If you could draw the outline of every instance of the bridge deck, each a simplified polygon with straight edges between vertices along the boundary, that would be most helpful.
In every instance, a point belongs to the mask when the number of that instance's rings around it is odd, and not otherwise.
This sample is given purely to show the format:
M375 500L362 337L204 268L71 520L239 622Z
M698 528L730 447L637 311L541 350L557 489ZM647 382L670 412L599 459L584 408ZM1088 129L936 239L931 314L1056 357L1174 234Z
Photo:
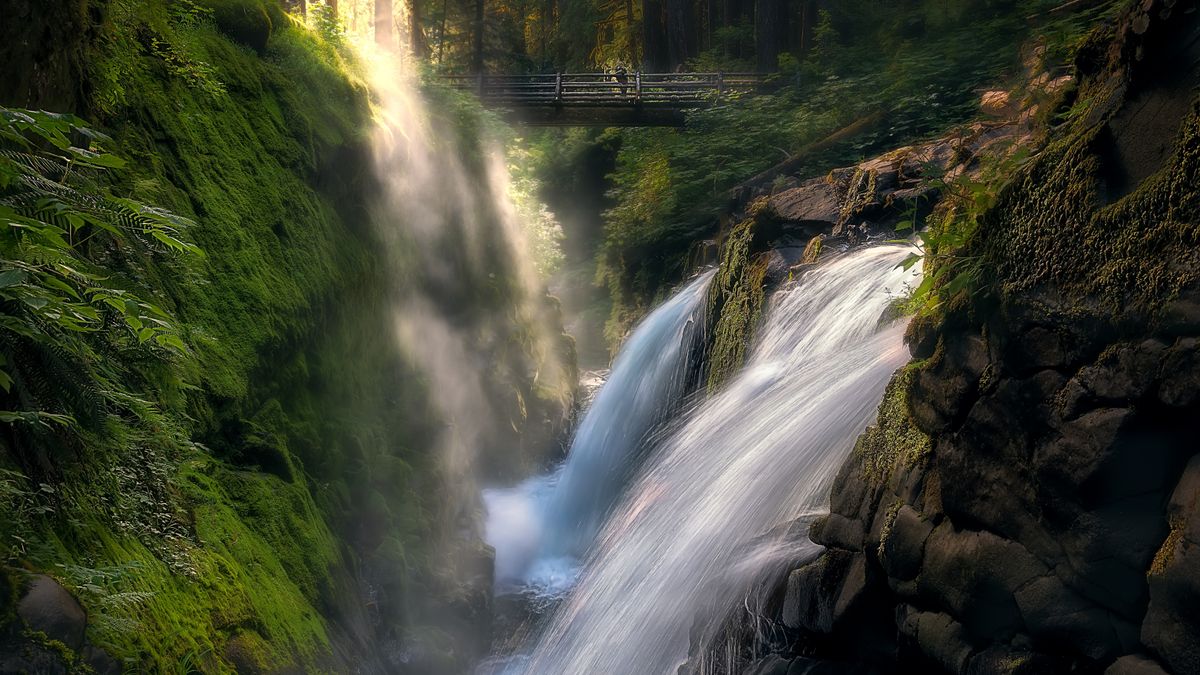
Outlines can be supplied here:
M616 75L600 73L561 73L557 74L446 76L445 81L456 88L474 91L485 104L511 110L523 123L536 125L607 126L681 126L686 110L708 106L724 98L754 91L763 81L757 75L744 73L696 73L656 74L633 72L620 79Z

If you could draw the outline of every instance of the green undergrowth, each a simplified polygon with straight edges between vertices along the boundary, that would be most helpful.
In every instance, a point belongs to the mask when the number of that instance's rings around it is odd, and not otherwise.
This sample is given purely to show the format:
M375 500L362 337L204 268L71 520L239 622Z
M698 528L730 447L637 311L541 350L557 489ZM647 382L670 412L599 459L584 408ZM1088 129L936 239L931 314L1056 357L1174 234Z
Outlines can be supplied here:
M331 657L329 617L362 609L338 593L357 556L378 558L394 566L397 585L404 585L409 565L429 567L420 543L429 531L421 476L430 474L433 460L422 453L435 425L419 380L396 352L386 306L386 280L365 215L370 186L364 136L371 126L367 92L348 53L300 26L269 1L113 0L105 4L83 62L90 74L87 116L111 137L111 152L123 165L110 167L95 188L165 208L187 222L182 237L204 255L133 258L112 246L91 259L157 307L179 342L174 351L134 345L136 359L103 352L101 378L64 384L102 392L92 422L70 426L42 418L40 436L17 445L7 435L0 458L0 532L7 564L52 573L77 594L90 612L89 637L134 672L224 672L249 663L266 670L317 668ZM35 398L5 401L16 412L72 413L31 408ZM104 322L97 339L129 328ZM362 541L352 523L381 534Z
M551 445L570 404L575 379L570 339L533 324L562 325L555 302L524 308L513 263L502 251L499 227L481 234L490 261L468 261L451 222L445 265L456 272L453 287L426 279L411 250L386 251L369 219L376 188L367 136L372 127L369 95L354 57L332 26L310 30L281 11L275 0L108 0L98 12L79 67L88 73L86 106L76 112L104 137L76 118L55 118L72 141L58 150L97 163L82 202L40 218L69 225L98 194L137 211L130 231L158 243L144 251L117 239L71 238L62 247L103 274L94 274L133 301L101 312L85 334L84 365L51 382L87 395L3 395L3 423L25 422L37 436L0 441L0 541L7 566L52 574L75 593L90 613L88 636L133 672L344 671L345 638L454 644L457 659L470 651L453 631L469 588L451 569L462 561L450 560L446 542L462 536L465 515L444 488L467 481L448 472L437 452L447 428L433 407L430 378L400 351L396 338L396 297L412 285L461 312L454 329L479 341L486 395L506 415L483 458L514 468ZM495 118L461 99L438 119L469 150L464 170L483 181L490 140L506 143ZM518 209L531 224L536 262L546 274L557 264L557 226L519 174L513 182ZM9 315L33 277L10 275L8 261L0 271L0 302ZM562 361L551 376L548 349Z
M1063 3L1053 0L998 3L975 0L910 0L891 4L857 1L832 4L822 15L809 53L783 56L773 89L689 114L685 129L637 129L622 131L611 195L617 204L607 213L605 235L598 257L598 275L613 299L610 342L646 311L661 289L686 274L692 244L717 233L722 211L730 207L730 189L775 166L786 162L781 177L807 178L940 133L978 115L978 89L1009 86L1021 71L1021 49L1037 37L1048 63L1062 63L1098 18L1110 15L1121 2L1084 3L1078 11L1051 11ZM706 57L698 66L713 68L736 66ZM774 188L771 175L758 187Z

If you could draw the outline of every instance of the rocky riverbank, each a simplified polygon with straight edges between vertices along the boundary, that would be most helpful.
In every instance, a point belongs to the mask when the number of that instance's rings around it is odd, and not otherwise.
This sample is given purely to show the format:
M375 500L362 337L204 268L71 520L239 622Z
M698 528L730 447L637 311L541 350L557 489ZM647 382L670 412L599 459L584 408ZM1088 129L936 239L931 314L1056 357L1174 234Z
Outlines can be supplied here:
M913 320L908 337L915 360L891 382L877 425L864 434L834 484L830 514L814 524L809 535L826 553L791 572L763 618L780 629L765 636L744 635L742 673L811 673L813 655L852 671L976 673L1200 673L1200 572L1194 547L1200 539L1200 467L1190 426L1200 408L1200 282L1198 278L1198 199L1197 14L1194 3L1148 0L1129 9L1116 25L1096 32L1078 52L1073 83L1058 104L1054 123L987 213L966 251L982 263L987 287ZM839 227L850 237L842 192L827 181L808 181L767 201L795 222ZM854 185L907 187L902 179L860 178L856 172L840 174ZM733 618L729 632L746 634L746 618Z

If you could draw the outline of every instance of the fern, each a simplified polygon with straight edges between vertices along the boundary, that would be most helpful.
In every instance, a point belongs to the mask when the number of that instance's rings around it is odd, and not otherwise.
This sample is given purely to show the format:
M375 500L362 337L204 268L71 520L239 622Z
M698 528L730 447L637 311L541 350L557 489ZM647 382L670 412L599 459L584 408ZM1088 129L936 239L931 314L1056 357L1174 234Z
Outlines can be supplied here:
M187 353L171 316L135 283L140 266L154 260L201 253L181 236L191 222L172 213L108 192L106 173L124 166L123 160L102 150L111 140L67 115L0 108L0 390L0 421L21 429L13 436L31 448L48 446L43 434L102 429L106 414L124 409L132 399L116 384L137 381L129 366L148 357L165 359ZM48 459L40 453L38 463Z

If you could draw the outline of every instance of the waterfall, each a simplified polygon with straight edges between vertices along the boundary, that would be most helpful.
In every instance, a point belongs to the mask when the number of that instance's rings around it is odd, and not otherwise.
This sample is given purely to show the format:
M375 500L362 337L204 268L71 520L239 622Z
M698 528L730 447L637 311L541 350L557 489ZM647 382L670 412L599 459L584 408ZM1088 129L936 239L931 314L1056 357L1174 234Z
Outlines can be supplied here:
M907 251L886 245L850 253L812 270L772 298L767 318L744 370L722 392L697 407L647 462L640 475L609 518L570 595L558 605L523 667L526 672L549 675L583 675L591 673L671 674L687 656L690 627L698 611L718 622L741 603L755 582L816 551L817 546L782 535L764 535L782 524L823 510L831 480L859 433L871 422L888 378L907 358L900 323L883 321L890 303L916 275L896 268Z
M636 328L619 353L608 378L580 423L564 465L556 473L531 479L514 489L485 491L488 517L485 539L496 548L496 582L501 589L512 582L543 587L552 592L570 586L575 559L587 550L604 520L638 466L649 434L677 411L686 393L692 354L703 334L703 308L712 271L697 277L646 317Z
M475 474L485 451L497 451L499 433L512 426L507 409L522 406L496 400L497 389L522 376L521 369L534 371L535 383L550 391L562 390L572 368L560 359L560 332L546 309L545 287L530 259L528 240L510 190L510 179L502 147L486 138L461 140L452 123L439 118L426 102L415 74L396 55L369 54L370 79L375 98L376 123L371 144L380 191L372 217L385 259L395 278L393 314L397 340L411 362L427 377L430 399L446 425L438 451L440 471L461 494L448 500L458 508L472 508ZM528 354L515 355L514 345L527 345ZM479 162L465 159L481 153ZM481 147L467 146L474 139Z
M407 399L396 396L397 418L420 415L412 441L417 450L428 448L417 473L398 461L378 463L388 471L364 472L365 480L406 480L411 471L422 479L410 489L423 493L419 508L395 513L396 527L422 532L420 546L407 553L408 566L397 565L396 546L371 540L361 554L365 588L372 598L380 597L384 620L407 629L385 648L391 662L419 673L433 668L430 659L446 650L435 641L451 635L460 667L487 649L486 614L492 588L491 555L484 545L479 485L498 467L539 464L554 444L542 423L565 425L575 380L574 363L557 312L531 259L528 237L502 146L483 136L487 128L467 130L456 115L470 114L428 104L415 73L393 54L370 53L369 45L364 49L373 94L375 121L370 145L377 188L370 214L378 261L391 280L385 307L409 370L397 373L397 392L424 391L416 412L403 408ZM384 503L378 509L386 514L393 505Z

